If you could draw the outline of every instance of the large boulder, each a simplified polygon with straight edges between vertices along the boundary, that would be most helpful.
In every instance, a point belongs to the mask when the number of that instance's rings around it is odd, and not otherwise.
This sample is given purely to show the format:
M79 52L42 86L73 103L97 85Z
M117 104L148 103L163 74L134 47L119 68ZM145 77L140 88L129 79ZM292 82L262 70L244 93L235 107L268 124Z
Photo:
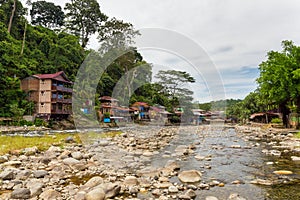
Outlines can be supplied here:
M98 176L96 176L90 179L90 180L85 183L83 187L86 188L92 188L103 183L103 178Z
M200 181L201 180L201 176L202 176L201 172L200 172L196 170L190 170L186 171L182 171L178 176L178 177L181 182L188 183L195 183Z
M0 179L5 180L11 180L15 178L15 175L13 171L6 170L4 171L0 174Z
M18 188L16 189L12 192L11 197L13 199L29 199L31 194L30 190L26 188Z
M41 200L55 200L60 198L61 196L62 195L58 192L52 189L48 189L50 190L46 190L39 196Z
M134 176L126 176L124 181L124 185L129 186L133 186L138 185L138 181L136 177Z
M85 195L85 199L88 200L104 200L105 198L105 193L103 189L101 188L97 188L89 192Z

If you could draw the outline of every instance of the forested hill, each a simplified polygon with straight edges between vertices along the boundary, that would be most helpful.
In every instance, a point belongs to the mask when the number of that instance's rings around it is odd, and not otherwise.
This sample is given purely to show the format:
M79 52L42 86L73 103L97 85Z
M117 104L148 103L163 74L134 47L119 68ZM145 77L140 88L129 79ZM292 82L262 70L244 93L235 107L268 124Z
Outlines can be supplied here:
M126 38L134 37L137 32L133 30L133 25L114 18L109 18L100 11L100 6L96 0L85 0L81 1L77 0L67 3L64 9L52 3L44 1L27 1L31 3L23 4L17 0L2 0L0 3L0 56L0 117L6 117L30 113L32 105L25 100L25 93L20 90L20 80L26 77L34 74L53 73L60 71L64 71L69 78L74 81L77 71L90 50L86 48L91 34L97 34L99 41L109 43L108 39L112 37L114 33L118 33L127 34ZM140 54L134 50L126 55L125 55L116 62L103 74L104 80L99 85L98 95L109 95L118 79L128 70L139 62L144 62ZM26 19L26 14L30 14L31 22ZM126 67L122 60L126 60Z
M27 110L28 103L25 99L24 93L20 89L20 80L32 74L47 73L52 73L63 70L72 80L75 76L78 68L84 59L85 55L85 50L80 45L78 37L64 32L57 33L50 29L40 26L34 26L28 23L24 16L25 12L21 3L17 1L16 9L12 23L10 32L8 32L9 19L12 12L10 2L2 2L0 8L0 74L0 116L9 116L14 113L8 112L14 108L21 108ZM26 34L25 31L25 25L26 27Z

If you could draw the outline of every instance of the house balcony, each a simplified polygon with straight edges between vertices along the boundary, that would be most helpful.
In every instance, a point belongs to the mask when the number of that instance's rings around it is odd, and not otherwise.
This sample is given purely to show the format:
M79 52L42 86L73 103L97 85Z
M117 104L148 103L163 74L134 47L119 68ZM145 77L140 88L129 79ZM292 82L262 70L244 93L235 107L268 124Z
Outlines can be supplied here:
M51 110L51 114L72 114L72 111L71 110L67 110L53 109L55 110Z
M51 98L51 102L54 103L60 103L71 104L72 103L72 99L65 99L55 98Z
M74 91L70 88L69 88L62 86L58 86L52 85L51 90L54 91L59 91L68 93L72 93Z

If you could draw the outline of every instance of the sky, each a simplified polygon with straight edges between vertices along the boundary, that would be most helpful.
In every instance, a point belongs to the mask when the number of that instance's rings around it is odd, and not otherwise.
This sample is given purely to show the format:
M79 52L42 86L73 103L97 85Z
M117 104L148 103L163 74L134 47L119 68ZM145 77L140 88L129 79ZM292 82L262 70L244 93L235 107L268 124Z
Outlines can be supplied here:
M225 98L243 99L247 94L257 88L255 81L259 74L258 65L266 59L267 52L272 50L281 51L281 40L292 40L296 45L300 45L300 0L294 0L213 0L147 0L103 0L99 2L101 11L110 17L114 17L132 23L136 29L153 28L165 30L179 38L163 37L162 43L166 40L186 49L185 44L196 44L201 50L194 48L197 52L191 52L190 57L186 58L173 52L158 48L150 50L139 50L146 61L153 64L155 72L161 69L186 70L197 79L196 84L188 86L194 91L194 99L203 102ZM63 7L67 0L47 0ZM190 60L192 54L202 59L201 63ZM90 48L98 45L94 39L89 42ZM224 89L224 95L213 95ZM214 82L218 83L219 90L214 87ZM198 66L191 66L196 63Z

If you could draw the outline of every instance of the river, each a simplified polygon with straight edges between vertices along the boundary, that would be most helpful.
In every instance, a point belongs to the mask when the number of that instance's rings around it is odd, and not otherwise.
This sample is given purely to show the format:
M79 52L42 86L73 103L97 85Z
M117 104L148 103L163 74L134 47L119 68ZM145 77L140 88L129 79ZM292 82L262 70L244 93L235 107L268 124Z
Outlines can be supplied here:
M236 193L249 200L262 200L266 199L271 200L296 200L300 199L300 163L290 161L287 156L276 157L272 156L267 156L261 152L266 146L266 141L249 141L242 135L237 134L234 128L211 127L207 128L194 129L183 129L178 131L178 135L167 147L154 157L149 165L156 167L161 167L165 165L167 161L175 158L175 152L177 147L184 145L196 144L194 153L182 159L176 159L180 164L181 170L190 170L195 169L201 171L203 175L201 183L208 183L214 180L225 184L224 187L212 187L208 190L197 190L197 195L196 199L205 199L206 196L214 196L220 199L227 199L231 193ZM283 180L291 178L281 175L277 175L272 172L276 170L290 170L295 173L291 176L296 181L290 184L281 184L274 186L265 186L252 184L251 181L256 179L277 180ZM196 159L195 154L207 158L202 160ZM180 184L180 181L174 176L171 180Z

